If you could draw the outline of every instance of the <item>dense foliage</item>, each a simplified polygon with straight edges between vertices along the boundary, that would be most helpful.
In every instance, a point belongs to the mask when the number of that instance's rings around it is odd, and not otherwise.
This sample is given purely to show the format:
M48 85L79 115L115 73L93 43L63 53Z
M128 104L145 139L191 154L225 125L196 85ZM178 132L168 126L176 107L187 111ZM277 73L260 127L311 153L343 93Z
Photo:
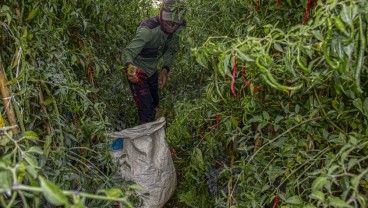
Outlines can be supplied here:
M25 207L33 207L46 206L45 198L50 204L80 207L85 205L97 207L110 206L118 200L131 206L134 201L132 196L134 186L129 186L115 177L109 154L109 141L103 134L115 128L120 105L129 92L123 78L123 73L118 70L120 52L132 37L140 20L151 15L154 9L149 1L76 1L72 0L28 1L0 1L0 60L2 101L0 106L5 122L5 127L1 129L0 148L0 193L0 207L20 206ZM114 75L121 78L114 86L119 88L119 91L110 90L109 79Z
M160 107L158 115L167 117L167 139L170 144L179 176L178 191L167 207L367 207L368 189L367 147L368 139L367 55L368 33L368 2L359 0L187 0L187 26L181 37L181 49L169 75L169 86L160 93ZM138 23L144 18L157 13L149 1L93 1L83 0L19 1L2 0L0 6L0 90L2 98L0 124L5 120L0 139L0 207L30 207L61 205L77 207L110 207L119 201L127 206L136 206L138 199L134 195L135 186L117 179L109 154L109 142L104 133L136 125L137 121L135 109L119 59L120 53L133 36Z
M299 207L367 207L367 158L368 127L367 68L367 43L368 5L366 1L338 0L270 1L231 1L189 1L188 24L186 35L197 61L203 68L204 73L211 73L202 97L177 105L176 118L169 130L169 142L177 149L183 174L179 197L181 201L191 207L274 207L278 206Z

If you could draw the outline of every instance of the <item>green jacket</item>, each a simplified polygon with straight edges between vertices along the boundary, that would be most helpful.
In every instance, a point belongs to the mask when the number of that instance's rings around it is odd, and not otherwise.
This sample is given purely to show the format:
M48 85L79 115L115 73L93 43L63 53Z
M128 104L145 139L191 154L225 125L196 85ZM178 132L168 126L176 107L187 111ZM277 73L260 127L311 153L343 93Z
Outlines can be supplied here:
M163 63L162 68L165 68L169 71L173 61L174 54L178 50L179 44L179 39L177 34L182 30L183 26L180 26L174 34L168 34L161 30L160 26L158 22L158 17L153 17L141 23L137 29L136 34L132 41L125 49L123 53L123 62L125 66L132 64L142 70L146 73L149 78L151 76L157 71L159 62L161 57L163 57Z

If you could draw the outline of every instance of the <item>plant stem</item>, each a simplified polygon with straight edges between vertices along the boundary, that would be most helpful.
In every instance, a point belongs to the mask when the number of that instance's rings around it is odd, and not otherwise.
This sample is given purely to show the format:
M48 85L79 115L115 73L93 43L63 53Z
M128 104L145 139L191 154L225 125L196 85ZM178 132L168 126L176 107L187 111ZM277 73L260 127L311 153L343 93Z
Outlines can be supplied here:
M315 118L309 119L298 124L290 128L278 136L268 142L257 150L248 161L247 164L248 164L252 161L259 151L260 151L265 147L274 142L278 139L290 132L292 130L306 123L310 123L309 122L321 119L321 117L317 117Z
M7 208L11 208L17 196L17 192L14 192L11 199L9 203L6 207Z
M67 196L79 195L80 196L92 199L102 200L113 201L117 201L125 203L128 203L126 199L124 198L120 198L105 196L92 194L81 192L74 191L70 191L62 190L63 194ZM41 187L35 187L24 185L16 185L12 187L13 190L22 191L40 192L42 193L43 191Z

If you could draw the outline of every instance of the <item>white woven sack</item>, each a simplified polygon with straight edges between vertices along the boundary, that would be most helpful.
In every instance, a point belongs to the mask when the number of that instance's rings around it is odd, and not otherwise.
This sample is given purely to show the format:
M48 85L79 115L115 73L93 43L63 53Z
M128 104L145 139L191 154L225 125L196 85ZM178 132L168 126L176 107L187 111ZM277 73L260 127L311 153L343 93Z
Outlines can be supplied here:
M114 160L119 167L119 172L124 179L132 181L141 186L145 190L137 192L143 199L142 208L161 208L171 198L176 186L176 173L172 158L167 144L165 140L165 132L164 127L165 123L165 118L160 118L159 120L141 125L118 132L114 133L111 137L113 141L119 138L124 138L123 148L119 150L114 150L110 152Z

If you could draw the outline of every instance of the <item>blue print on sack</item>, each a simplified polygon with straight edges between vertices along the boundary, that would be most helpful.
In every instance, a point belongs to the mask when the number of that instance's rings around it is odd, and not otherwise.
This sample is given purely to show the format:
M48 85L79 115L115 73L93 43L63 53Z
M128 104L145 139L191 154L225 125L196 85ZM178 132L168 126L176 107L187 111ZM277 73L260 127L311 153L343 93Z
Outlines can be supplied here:
M118 139L114 140L111 146L111 150L113 151L117 151L123 149L124 143L124 142L123 138L116 138Z

